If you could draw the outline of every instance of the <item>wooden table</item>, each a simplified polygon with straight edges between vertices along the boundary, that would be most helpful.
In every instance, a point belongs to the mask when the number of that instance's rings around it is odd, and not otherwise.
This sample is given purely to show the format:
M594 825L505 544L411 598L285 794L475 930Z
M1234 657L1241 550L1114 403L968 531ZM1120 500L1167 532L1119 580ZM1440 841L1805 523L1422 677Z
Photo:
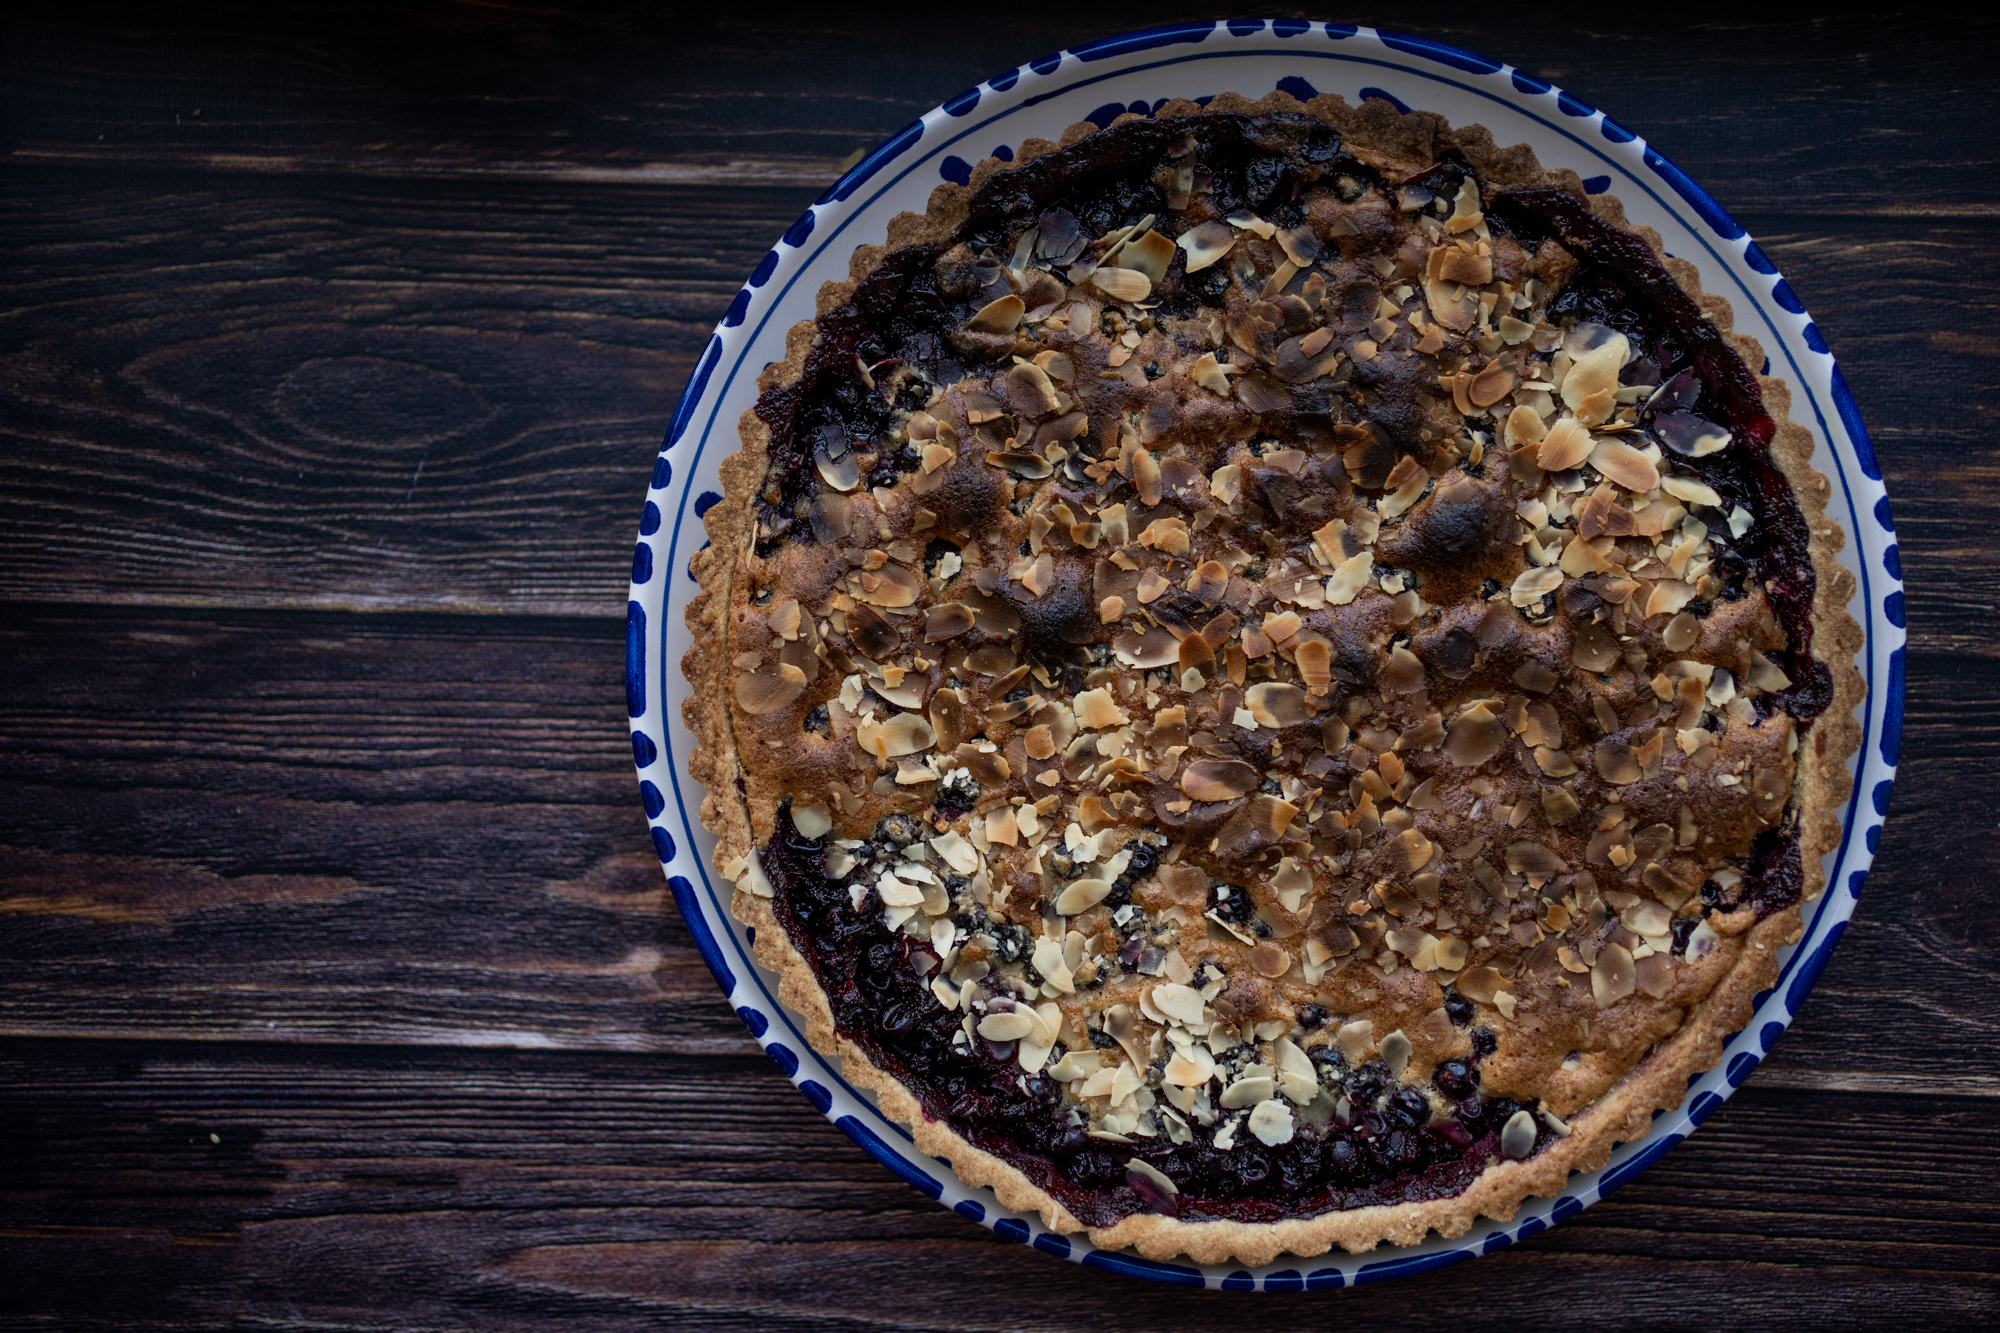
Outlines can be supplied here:
M2000 169L2000 23L1855 15L1759 26L1752 6L1556 8L1546 21L1511 6L1359 7L1339 16L1427 33L1547 75L1642 131L1713 191L1779 261L1842 360L1890 481L1909 580L1909 704L1895 812L1849 936L1777 1054L1699 1135L1607 1202L1524 1245L1419 1281L1294 1299L1190 1293L1090 1273L996 1239L894 1181L790 1089L726 1009L665 895L633 787L619 677L625 570L647 468L690 364L745 273L842 163L956 90L1047 50L1197 9L911 17L884 24L820 9L780 22L749 8L589 16L500 2L375 10L351 4L101 13L55 4L0 43L0 1154L0 1323L7 1327L657 1328L1271 1328L1368 1318L1398 1329L1649 1324L1858 1326L2000 1313L2000 918L1993 778L2000 749Z

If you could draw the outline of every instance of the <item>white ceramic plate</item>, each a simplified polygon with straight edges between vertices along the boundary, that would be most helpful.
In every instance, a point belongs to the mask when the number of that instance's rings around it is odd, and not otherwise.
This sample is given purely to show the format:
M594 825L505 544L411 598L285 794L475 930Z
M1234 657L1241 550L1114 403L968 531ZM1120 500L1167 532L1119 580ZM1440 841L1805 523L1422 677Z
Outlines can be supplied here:
M1636 1174L1693 1131L1757 1065L1797 1011L1850 918L1886 814L1900 734L1905 634L1899 562L1885 490L1857 411L1821 335L1765 254L1700 187L1616 122L1529 74L1439 43L1340 24L1247 20L1148 30L1061 52L1000 75L933 110L865 157L801 216L752 273L709 342L679 404L651 479L634 557L628 616L627 689L634 750L651 833L680 911L730 1002L770 1055L815 1106L902 1179L968 1218L1060 1258L1128 1274L1193 1286L1266 1291L1345 1286L1425 1271L1506 1246L1575 1214ZM1615 192L1632 220L1658 229L1669 252L1696 264L1705 289L1730 299L1738 328L1758 338L1796 394L1792 416L1816 436L1815 464L1836 482L1829 512L1851 536L1843 557L1861 590L1849 609L1868 634L1860 665L1868 684L1855 788L1823 896L1808 908L1803 939L1785 954L1782 975L1714 1070L1693 1082L1681 1107L1657 1116L1643 1139L1620 1147L1602 1171L1572 1177L1560 1199L1529 1199L1512 1222L1483 1222L1461 1237L1359 1255L1282 1260L1259 1270L1157 1262L1056 1234L999 1206L990 1190L966 1188L941 1160L927 1157L805 1041L801 1019L778 1004L774 977L753 964L743 929L726 909L732 886L709 868L714 840L697 822L702 789L686 774L680 660L689 643L682 610L695 590L687 559L706 540L697 516L718 498L717 463L737 448L736 419L755 400L757 371L784 356L785 331L812 314L821 283L845 278L853 249L883 240L889 218L904 210L921 212L939 180L966 181L972 163L1087 119L1103 124L1125 110L1148 112L1169 98L1235 92L1255 100L1277 87L1303 98L1332 91L1356 104L1372 95L1490 128L1499 144L1529 143L1545 166L1574 168L1591 192Z

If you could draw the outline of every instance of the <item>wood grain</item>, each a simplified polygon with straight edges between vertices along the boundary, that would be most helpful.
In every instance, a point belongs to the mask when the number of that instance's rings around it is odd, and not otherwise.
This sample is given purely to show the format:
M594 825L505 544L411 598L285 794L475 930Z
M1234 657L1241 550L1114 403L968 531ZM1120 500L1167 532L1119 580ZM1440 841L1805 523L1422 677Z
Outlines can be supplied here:
M1704 1130L1607 1202L1515 1248L1410 1284L1251 1302L1092 1274L1003 1242L897 1183L790 1090L724 1004L663 887L634 794L620 676L625 572L643 478L685 374L745 273L848 158L961 88L1043 52L1198 10L987 15L819 8L794 16L492 3L45 8L13 24L0 51L0 1019L0 1328L1053 1329L1284 1327L1342 1317L1422 1330L1484 1324L1876 1327L1891 1318L1989 1324L2000 1314L2000 931L1988 888L2000 875L1988 795L2000 750L2000 454L2000 170L2000 20L1881 10L1770 22L1722 5L1536 16L1458 2L1344 15L1449 41L1549 77L1638 129L1712 191L1779 263L1842 361L1894 496L1911 638L1903 770L1876 866L1844 943L1775 1053Z
M897 1183L816 1114L760 1059L373 1050L249 1045L0 1043L0 1080L35 1089L11 1102L0 1179L12 1202L11 1249L30 1277L20 1308L115 1315L131 1307L115 1287L89 1281L134 1253L123 1237L137 1233L175 1284L171 1325L225 1317L355 1326L394 1308L400 1328L543 1328L578 1319L617 1329L666 1318L690 1327L1099 1328L1110 1298L1124 1327L1283 1329L1302 1314L1300 1300L1250 1301L1095 1275L1000 1240ZM1421 1300L1403 1283L1307 1299L1349 1319L1389 1317L1412 1329L1453 1328L1478 1303L1500 1301L1551 1328L1587 1327L1610 1312L1678 1323L1674 1304L1700 1285L1729 1284L1733 1299L1704 1310L1704 1327L1766 1327L1789 1310L1811 1310L1816 1326L1855 1326L1893 1300L1921 1314L1963 1318L1996 1308L1989 1249L2000 1214L1988 1191L1966 1191L1953 1157L2000 1152L2000 1103L1907 1097L1889 1107L1845 1094L1770 1092L1754 1082L1684 1146L1602 1205L1511 1250L1426 1278ZM1888 1139L1901 1145L1893 1160L1871 1146Z
M0 851L0 1031L690 1052L756 1049L721 999L666 895L637 805L621 691L622 624L584 619L248 611L203 614L40 606L8 607L0 645L0 782L10 792ZM1969 722L2000 712L2000 661L1917 658L1900 807L1854 926L1783 1049L1794 1086L1955 1091L2000 1097L2000 958L1982 887L2000 876L2000 850L1946 798L1951 774L1991 766L1992 732Z

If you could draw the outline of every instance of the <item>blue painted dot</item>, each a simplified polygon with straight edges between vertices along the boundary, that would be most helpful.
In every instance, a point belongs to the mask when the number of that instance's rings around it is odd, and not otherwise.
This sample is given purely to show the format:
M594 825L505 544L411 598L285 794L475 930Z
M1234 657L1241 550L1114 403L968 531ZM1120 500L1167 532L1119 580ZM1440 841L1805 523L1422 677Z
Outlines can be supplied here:
M956 155L948 155L939 163L939 173L942 178L960 186L969 186L972 169L972 165Z
M1759 373L1765 375L1769 375L1771 371L1771 363L1767 354L1763 359Z
M739 327L746 316L751 297L751 291L746 288L739 291L726 311L721 321L723 327Z
M1010 146L1003 144L994 148L990 155L998 160L1010 162L1014 160L1014 152Z
M664 447L669 448L679 440L692 418L695 409L704 393L713 370L721 356L721 339L719 334L711 336L700 359L677 404Z
M651 738L643 732L635 731L630 734L636 768L647 768L657 761L657 747Z
M1559 1223L1582 1211L1584 1205L1581 1200L1574 1196L1565 1196L1558 1199L1550 1213L1552 1223Z
M1803 338L1810 350L1822 354L1828 354L1831 350L1814 322L1808 322L1803 331Z
M1278 81L1276 85L1277 90L1284 92L1302 102L1307 102L1318 95L1318 90L1309 82L1300 76L1289 76Z
M684 875L669 875L668 882L677 908L705 962L725 994L734 991L736 983L734 974L703 914L693 885Z
M659 860L664 864L672 862L676 854L676 848L673 838L667 829L657 826L650 829L651 838Z
M798 218L786 232L782 238L785 244L795 249L801 247L810 236L816 223L815 214L809 209Z
M1311 1271L1306 1278L1307 1290L1337 1289L1345 1286L1345 1277L1338 1268L1328 1268Z
M670 484L672 476L672 466L670 460L663 454L657 458L653 468L650 484L651 488L656 490L664 489Z
M1883 610L1885 618L1896 628L1905 628L1905 618L1904 595L1900 590L1889 593L1884 599Z
M1574 117L1587 117L1594 114L1594 109L1565 91L1558 91L1558 107L1564 114Z
M1601 175L1582 179L1582 184L1587 194L1594 195L1603 194L1611 188L1612 180L1609 175Z
M1518 1228L1516 1232L1516 1239L1524 1240L1548 1228L1546 1221L1539 1217L1526 1219Z
M1085 114L1083 118L1100 129L1106 128L1119 116L1126 112L1126 105L1121 102L1111 102L1103 105Z
M1877 814L1886 817L1889 808L1889 804L1893 783L1887 779L1876 784L1871 794L1872 803Z
M1247 1271L1238 1270L1225 1276L1220 1283L1221 1289L1227 1291L1256 1291L1256 1278Z
M636 717L643 715L646 709L646 649L645 645L646 617L643 607L636 600L628 603L626 685L629 716Z
M799 1084L800 1089L818 1112L824 1115L831 1109L832 1097L829 1090L814 1080L806 1079Z
M1034 1248L1057 1257L1067 1259L1071 1252L1071 1244L1065 1237L1049 1232L1042 1232L1035 1235L1032 1242Z
M1009 1217L998 1219L995 1223L993 1229L995 1233L1005 1239L1019 1243L1026 1243L1029 1238L1029 1228L1026 1223L1018 1219Z
M1787 281L1780 279L1773 289L1771 295L1773 300L1782 308L1791 313L1798 314L1804 313L1804 306L1790 288Z
M1759 1059L1755 1054L1744 1052L1732 1058L1725 1073L1725 1080L1733 1087L1740 1087L1742 1082L1757 1066Z
M1325 31L1328 38L1332 40L1345 40L1353 37L1359 32L1359 26L1354 24L1329 22L1325 22Z
M1851 896L1858 898L1867 878L1867 871L1861 870L1853 873L1850 879L1849 891Z
M768 1029L770 1020L760 1011L750 1006L741 1006L736 1009L736 1014L749 1030L753 1037L761 1038Z
M640 530L641 536L651 536L659 530L662 520L661 512L657 504L648 499L643 509Z
M1046 75L1052 72L1060 66L1063 54L1059 52L1054 54L1038 58L1030 61L1029 68L1039 75Z
M1152 112L1152 104L1144 100L1138 100L1131 103L1128 108L1131 113L1143 116L1150 116Z
M1600 123L1600 131L1604 138L1612 142L1620 144L1630 142L1637 137L1606 115Z
M1400 100L1381 88L1373 87L1363 87L1359 93L1359 100L1365 101L1371 98L1386 101L1401 113L1407 114L1410 108Z
M721 494L711 491L704 491L696 499L693 506L695 515L701 517L723 498Z
M1756 242L1752 241L1748 245L1745 252L1745 262L1756 272L1766 275L1775 275L1778 269Z
M631 580L633 584L642 586L649 582L653 573L653 556L651 544L641 541L635 546L632 564Z
M954 1205L953 1211L975 1223L983 1223L985 1215L985 1210L982 1204L971 1200L964 1200Z
M942 108L949 116L961 117L971 112L978 105L981 94L978 87L973 87L943 103Z
M766 1048L768 1054L787 1078L794 1076L799 1064L798 1055L783 1043L774 1043Z
M1886 531L1893 531L1893 525L1889 503L1886 495L1877 500L1873 511L1876 521Z
M1020 76L1020 72L1018 68L989 80L987 85L995 91L1006 91L1015 86Z
M1724 1104L1724 1099L1712 1092L1704 1092L1696 1097L1689 1109L1688 1116L1692 1125L1699 1126L1711 1115Z
M1304 1289L1304 1277L1295 1270L1281 1270L1265 1276L1263 1289L1268 1292L1285 1291L1299 1291Z
M1785 1030L1785 1023L1773 1021L1765 1024L1760 1034L1760 1040L1766 1055L1770 1052Z
M1517 69L1512 72L1511 79L1516 90L1526 95L1537 96L1548 93L1553 85L1537 77Z
M767 252L754 270L749 280L749 285L754 288L760 288L767 282L775 271L780 259L778 252L774 249Z
M1260 19L1232 19L1227 22L1228 30L1234 35L1240 37L1248 36L1262 31L1266 23Z
M649 819L658 819L665 807L665 800L659 788L650 781L642 781L641 786L642 799Z
M1277 19L1272 22L1271 29L1274 35L1282 40L1301 35L1309 31L1311 26L1309 21L1294 19Z
M1831 390L1837 412L1850 438L1863 471L1870 479L1881 480L1882 473L1857 405L1839 367L1832 367Z

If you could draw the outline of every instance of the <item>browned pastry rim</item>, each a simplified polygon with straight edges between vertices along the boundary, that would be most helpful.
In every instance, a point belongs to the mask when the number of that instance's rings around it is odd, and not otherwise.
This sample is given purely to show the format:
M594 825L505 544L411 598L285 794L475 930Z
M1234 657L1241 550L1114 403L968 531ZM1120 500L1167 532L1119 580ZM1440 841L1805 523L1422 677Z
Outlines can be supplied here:
M1262 1265L1285 1253L1313 1257L1337 1246L1360 1254L1382 1243L1412 1245L1434 1230L1446 1238L1460 1236L1481 1216L1509 1221L1527 1195L1556 1196L1571 1172L1600 1168L1616 1144L1642 1137L1654 1112L1681 1104L1691 1077L1714 1066L1726 1041L1750 1019L1754 997L1777 978L1779 950L1799 936L1800 908L1795 903L1750 925L1732 967L1693 1008L1684 1026L1571 1119L1570 1134L1525 1160L1496 1161L1456 1196L1262 1223L1191 1221L1146 1212L1090 1229L1013 1166L967 1141L949 1123L928 1118L911 1092L835 1029L827 996L764 898L738 890L731 911L754 931L756 961L779 974L781 1003L804 1015L813 1048L841 1060L848 1080L877 1094L882 1113L911 1128L918 1151L946 1159L967 1185L991 1187L1004 1207L1038 1215L1056 1232L1086 1231L1100 1248L1130 1247L1150 1258ZM1838 845L1841 811L1851 789L1845 761L1860 745L1854 711L1866 689L1852 663L1864 637L1846 610L1855 581L1836 559L1846 536L1825 514L1830 482L1811 465L1812 436L1789 418L1790 392L1783 380L1759 374L1756 381L1777 431L1770 448L1809 526L1809 556L1818 581L1812 611L1812 653L1832 672L1832 701L1799 748L1793 798L1807 901L1823 889L1822 859ZM750 811L741 791L730 691L729 615L740 558L755 538L754 504L766 471L769 430L751 410L739 420L742 448L720 465L723 497L703 518L711 545L691 560L701 591L686 608L694 643L682 664L692 688L682 715L697 741L689 771L707 787L700 818L718 836L717 868L755 853ZM1490 183L1586 196L1574 172L1543 170L1528 147L1499 148L1481 125L1455 129L1430 112L1399 114L1378 100L1355 109L1327 94L1304 104L1279 91L1254 104L1234 94L1217 97L1205 108L1184 100L1166 104L1160 117L1306 111L1340 132L1352 148L1424 162L1454 151ZM948 239L966 218L970 198L989 178L1071 145L1097 129L1088 123L1070 126L1059 144L1030 139L1011 164L988 158L975 168L969 186L938 185L924 215L902 213L889 223L886 246L861 246L851 258L849 281L824 284L816 306L821 317L841 306L891 250ZM1701 292L1694 265L1664 255L1657 232L1627 224L1619 200L1601 194L1586 200L1596 218L1641 237L1750 368L1765 363L1759 343L1731 330L1732 310L1723 298ZM817 327L807 320L787 333L787 358L761 373L760 390L798 382Z

